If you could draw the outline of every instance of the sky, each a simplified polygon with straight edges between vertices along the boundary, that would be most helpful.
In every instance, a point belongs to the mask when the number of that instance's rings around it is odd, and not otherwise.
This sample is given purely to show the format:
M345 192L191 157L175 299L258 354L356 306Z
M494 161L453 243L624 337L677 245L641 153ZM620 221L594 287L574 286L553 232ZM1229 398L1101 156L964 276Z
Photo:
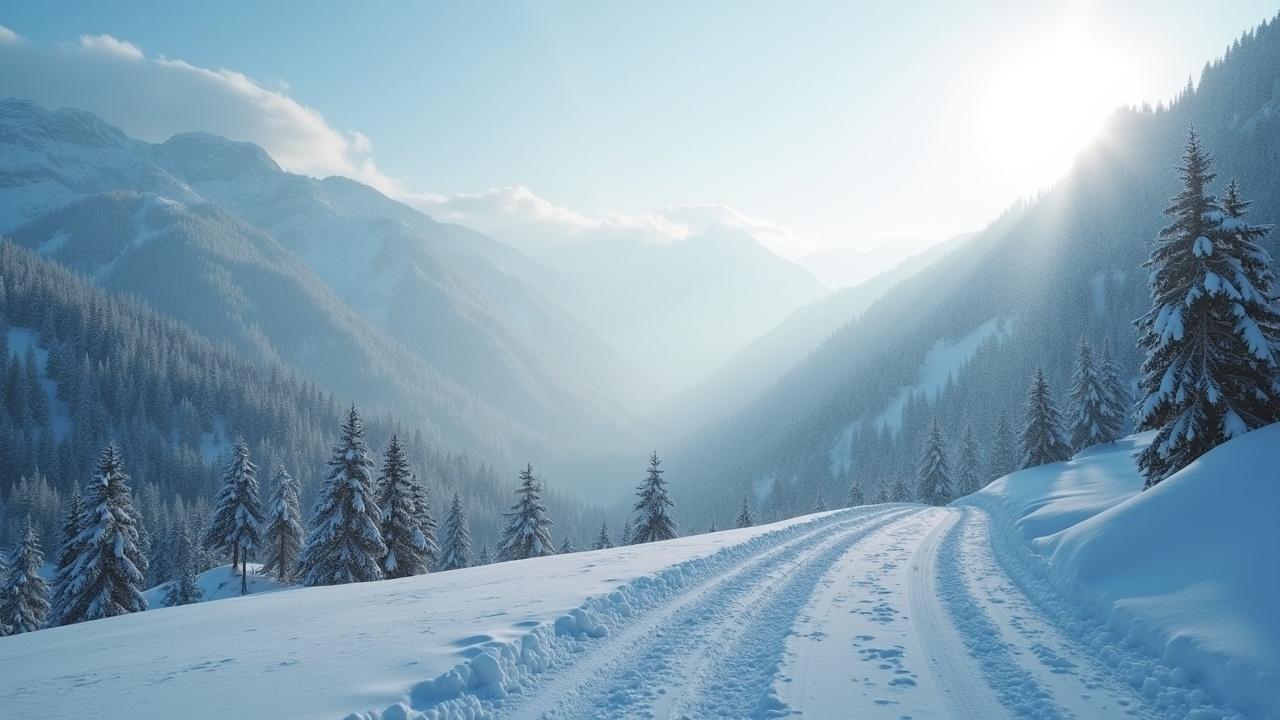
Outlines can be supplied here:
M1240 34L1276 12L1275 4L1255 1L971 2L519 2L258 3L16 2L0 10L0 94L91 110L143 140L161 141L177 131L205 130L262 144L287 170L354 176L445 220L461 221L522 247L614 235L668 242L700 231L713 221L744 227L781 255L815 268L839 267L832 249L882 264L985 224L1012 202L1050 186L1116 105L1169 99Z

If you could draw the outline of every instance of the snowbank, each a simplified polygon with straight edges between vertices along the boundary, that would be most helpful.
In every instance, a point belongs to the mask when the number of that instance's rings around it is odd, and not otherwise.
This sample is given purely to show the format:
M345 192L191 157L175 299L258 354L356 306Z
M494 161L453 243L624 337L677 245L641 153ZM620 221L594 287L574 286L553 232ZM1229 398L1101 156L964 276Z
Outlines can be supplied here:
M112 715L137 720L183 718L341 718L352 712L388 709L371 715L393 718L412 707L438 706L437 716L460 717L477 708L477 694L495 696L518 687L526 675L568 648L560 639L600 633L593 607L621 608L616 599L641 601L692 577L694 565L663 574L679 564L720 557L701 571L780 543L810 529L859 516L864 510L832 512L759 527L693 536L655 544L547 557L396 580L331 587L294 589L169 608L0 639L0 715L32 719L79 717L108 697Z
M1129 642L1140 646L1173 669L1174 679L1203 685L1230 705L1255 718L1280 718L1280 560L1275 556L1280 547L1280 423L1247 434L1217 448L1149 492L1140 492L1142 481L1130 457L1150 440L1150 434L1131 437L1115 445L1089 449L1069 461L1010 474L960 502L982 506L1004 521L1040 557L1063 593L1080 601L1093 612L1095 620Z
M233 572L230 565L223 565L204 572L197 576L197 583L202 593L201 602L239 597L241 584L238 573ZM248 563L249 572L248 589L250 595L291 589L291 586L284 585L269 577L258 574L261 568L260 564ZM143 593L150 609L155 609L167 607L164 597L168 583L164 583L148 590Z

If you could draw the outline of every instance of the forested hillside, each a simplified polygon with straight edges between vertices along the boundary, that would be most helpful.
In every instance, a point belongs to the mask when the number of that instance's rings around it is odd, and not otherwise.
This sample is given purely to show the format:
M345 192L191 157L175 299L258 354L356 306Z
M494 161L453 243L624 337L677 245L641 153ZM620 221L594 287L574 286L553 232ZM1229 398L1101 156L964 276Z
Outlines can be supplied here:
M1009 438L996 431L1002 414L1014 433L1022 424L1024 402L1035 368L1043 367L1051 390L1061 401L1068 386L1081 337L1089 337L1095 349L1108 342L1123 376L1135 379L1140 358L1132 321L1151 307L1146 271L1141 267L1159 230L1168 223L1162 212L1178 189L1177 166L1190 128L1195 127L1219 177L1209 190L1220 195L1228 180L1237 177L1253 223L1268 224L1280 219L1280 181L1273 172L1280 153L1280 23L1273 20L1246 34L1168 106L1127 108L1116 113L1097 142L1079 157L1071 173L1052 190L1012 208L943 263L926 269L892 290L824 344L743 413L692 438L673 461L695 469L707 482L681 491L680 500L696 507L697 516L727 523L737 506L724 500L750 490L770 515L791 515L811 507L815 494L843 498L855 479L868 499L889 495L896 480L918 469L927 426L936 416L947 430L946 444L953 453L968 426L978 439L983 477L993 477L989 454Z

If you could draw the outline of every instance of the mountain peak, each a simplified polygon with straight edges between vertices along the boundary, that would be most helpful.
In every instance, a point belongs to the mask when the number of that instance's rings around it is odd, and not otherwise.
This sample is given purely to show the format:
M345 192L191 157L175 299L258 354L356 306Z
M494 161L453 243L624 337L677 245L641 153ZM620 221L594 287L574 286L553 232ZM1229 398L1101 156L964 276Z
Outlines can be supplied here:
M258 176L279 174L283 171L263 148L251 142L236 141L206 132L188 132L175 135L165 142L153 147L158 161L170 171L188 182L215 180L232 180Z
M68 108L50 111L30 100L10 97L0 100L0 141L30 146L53 142L90 148L121 147L132 142L120 129L110 124L91 112Z

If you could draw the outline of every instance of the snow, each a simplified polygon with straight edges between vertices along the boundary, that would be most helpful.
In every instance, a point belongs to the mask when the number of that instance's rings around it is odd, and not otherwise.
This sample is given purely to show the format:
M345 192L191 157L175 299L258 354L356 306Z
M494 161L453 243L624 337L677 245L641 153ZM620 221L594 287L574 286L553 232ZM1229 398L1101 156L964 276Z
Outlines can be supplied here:
M1025 470L1000 479L960 503L986 508L1033 550L1032 558L1049 569L1055 593L1082 607L1099 627L1169 667L1171 685L1194 678L1227 704L1257 718L1271 718L1280 706L1280 615L1274 610L1280 587L1273 550L1280 547L1280 525L1273 516L1280 499L1276 468L1280 465L1280 423L1250 432L1223 444L1149 491L1141 492L1142 480L1130 456L1151 442L1152 432L1127 438L1113 446L1091 447L1068 462ZM1168 687L1160 687L1161 697L1176 704L1179 695Z
M48 350L41 345L38 332L31 328L19 327L10 327L7 337L10 352L17 354L19 358L25 357L28 347L33 348L38 367L39 382L50 403L50 417L55 440L61 441L71 430L71 420L69 406L57 396L57 382L49 378L47 374Z
M201 597L204 602L240 597L241 580L237 572L233 572L229 564L210 569L197 576L197 581L202 593ZM247 563L250 574L248 585L249 595L255 595L292 589L271 578L259 574L262 565L255 563ZM166 608L167 604L164 599L167 583L151 588L143 593L150 609Z
M914 385L901 387L889 405L875 418L874 423L895 429L900 426L903 411L911 395L917 392L922 392L929 397L936 395L945 385L948 378L957 374L986 340L993 338L1004 341L1012 332L1011 321L1007 319L994 318L984 322L963 337L953 341L938 340L926 354Z
M219 414L214 416L213 421L214 430L201 433L200 443L202 456L206 462L210 463L221 460L224 454L231 444L227 436L225 417Z

